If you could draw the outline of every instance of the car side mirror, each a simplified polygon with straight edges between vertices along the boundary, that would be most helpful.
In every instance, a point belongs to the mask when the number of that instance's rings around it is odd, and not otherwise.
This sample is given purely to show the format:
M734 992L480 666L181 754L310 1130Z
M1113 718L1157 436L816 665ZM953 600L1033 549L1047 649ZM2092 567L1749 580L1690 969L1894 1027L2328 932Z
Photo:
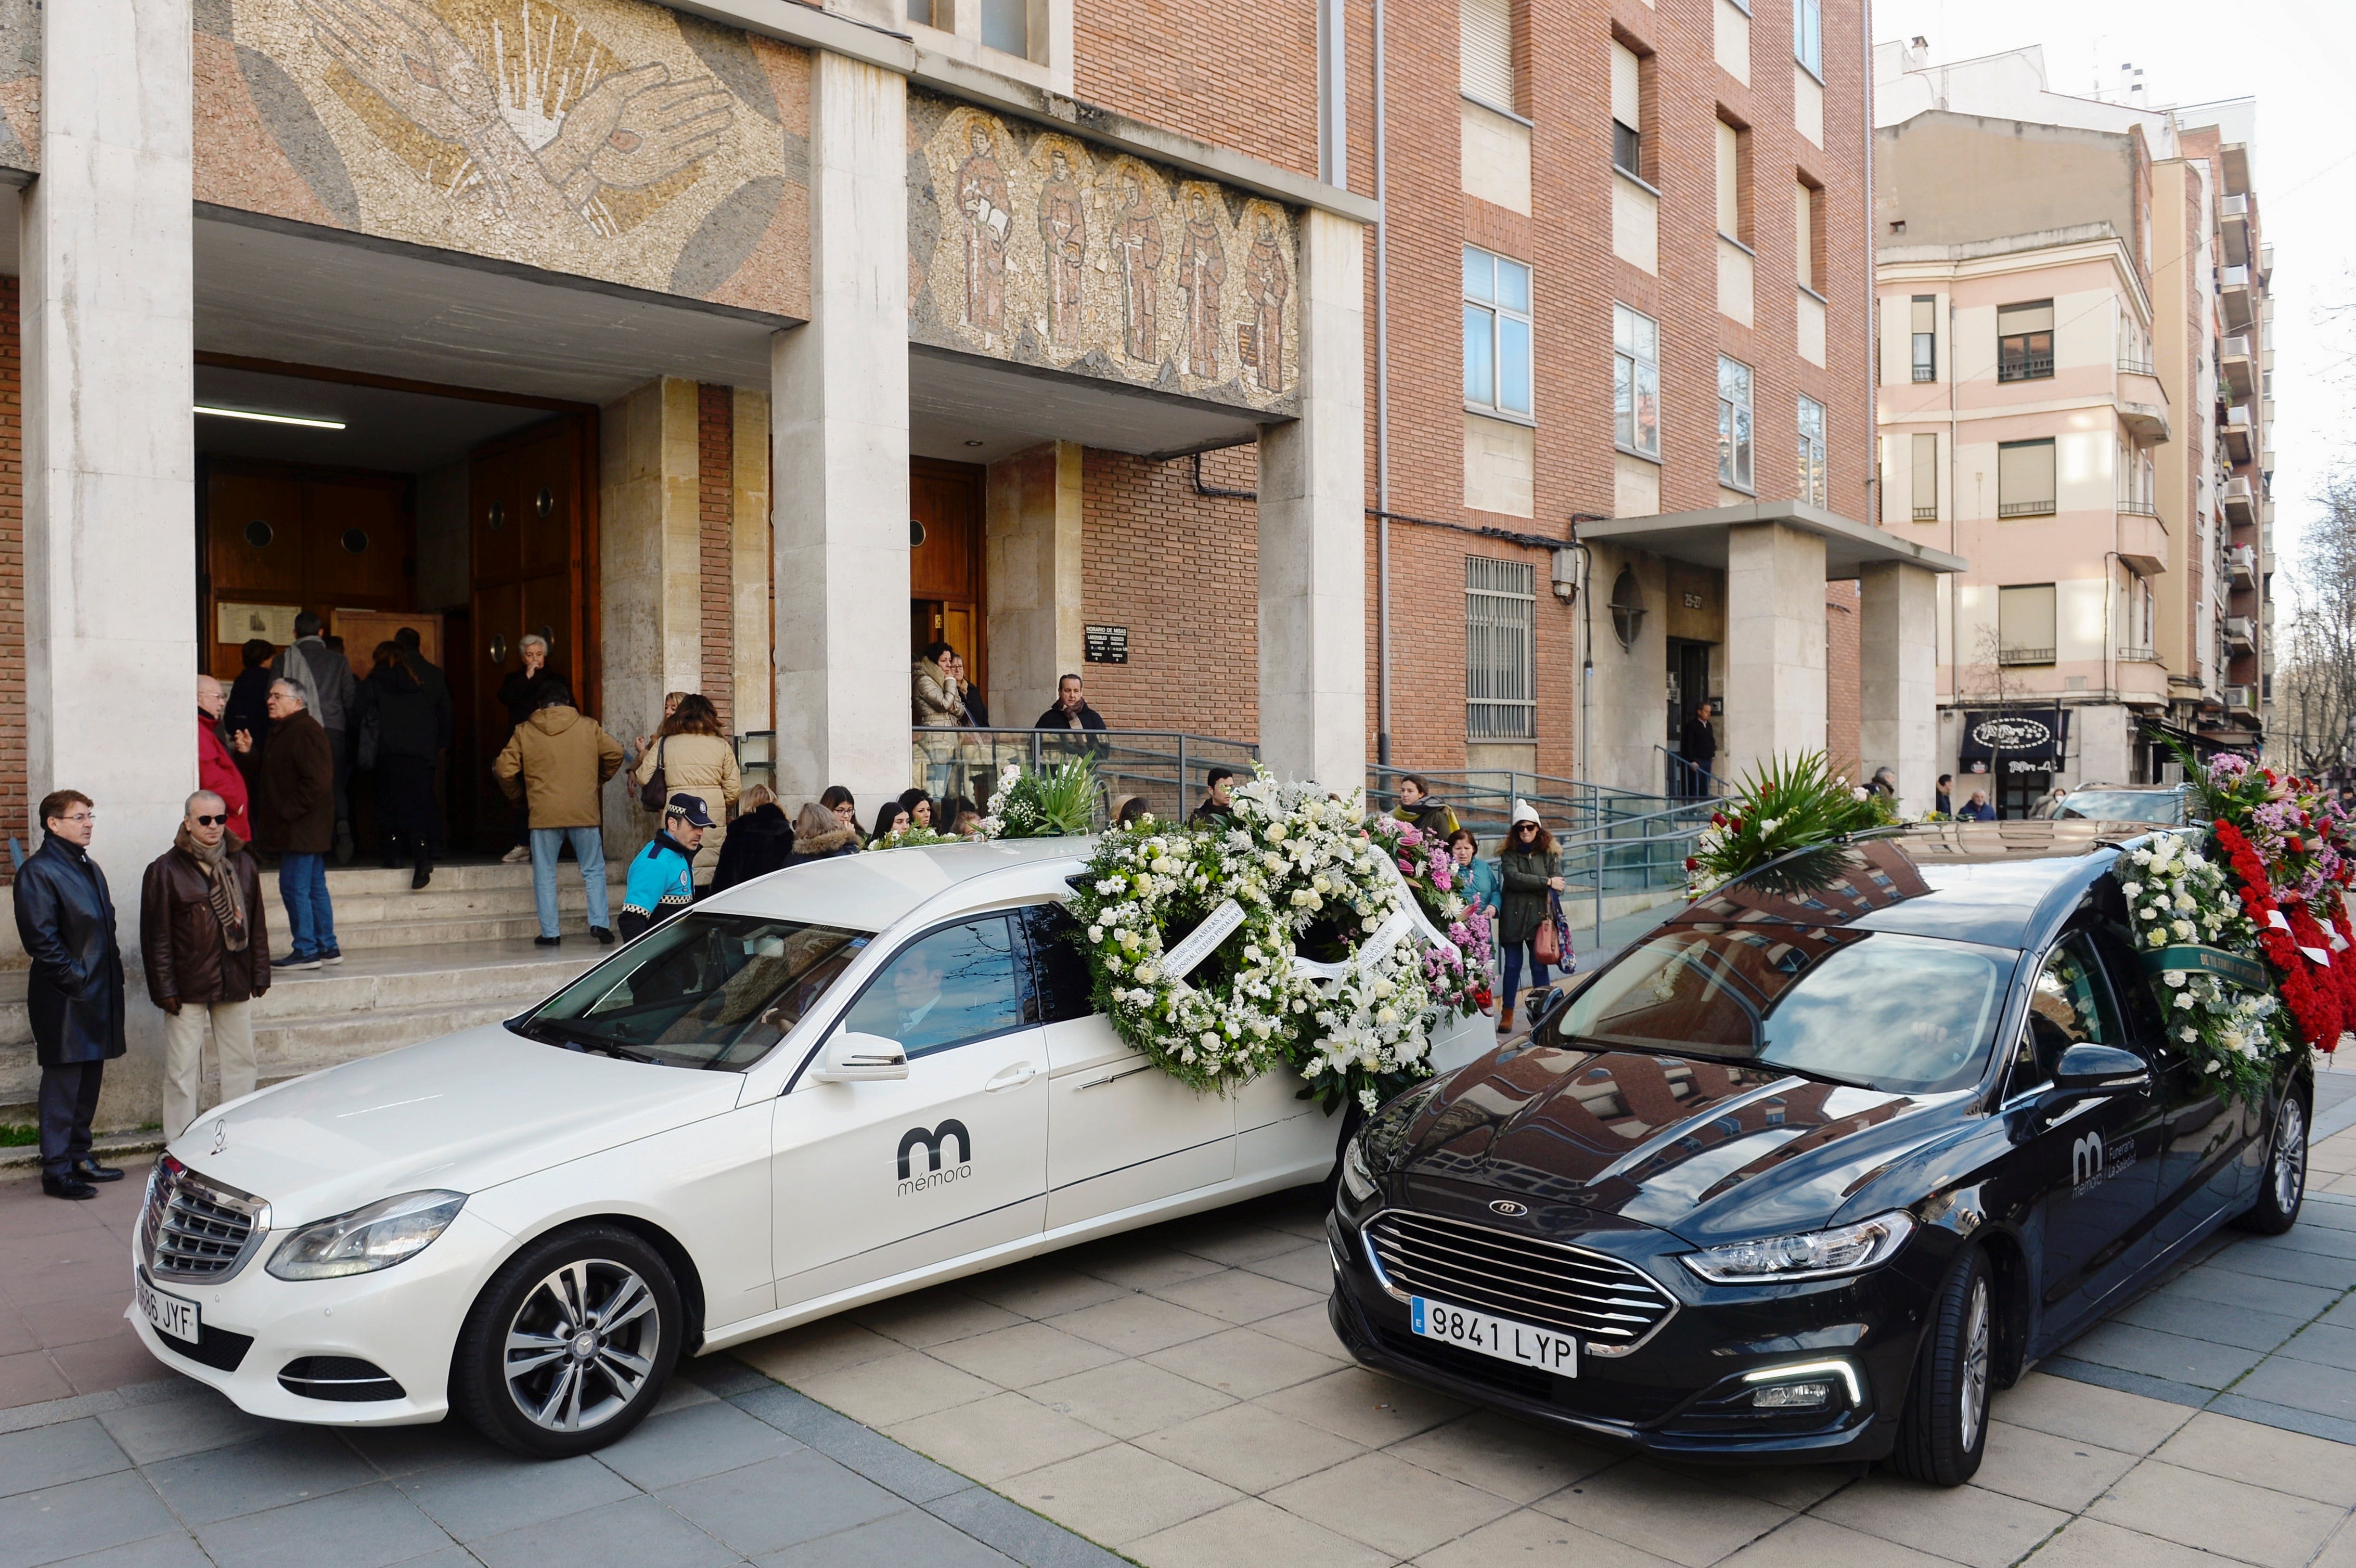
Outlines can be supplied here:
M832 1035L822 1049L820 1058L810 1076L819 1083L841 1083L904 1080L910 1076L905 1051L899 1042L873 1035L844 1030Z
M2043 1126L2065 1108L2087 1100L2147 1090L2153 1082L2150 1069L2141 1057L2119 1048L2091 1043L2069 1045L2057 1063L2051 1086L2037 1100L2034 1125Z

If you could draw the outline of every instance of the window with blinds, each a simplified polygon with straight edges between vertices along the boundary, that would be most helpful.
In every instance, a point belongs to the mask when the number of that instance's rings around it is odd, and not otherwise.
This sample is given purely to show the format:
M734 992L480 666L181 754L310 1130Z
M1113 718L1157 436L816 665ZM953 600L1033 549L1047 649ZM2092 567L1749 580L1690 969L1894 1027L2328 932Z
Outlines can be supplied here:
M2054 310L2051 299L1998 307L1997 315L1998 350L1997 364L1999 382L2050 378L2054 374Z
M1915 432L1912 439L1912 517L1915 522L1936 521L1939 514L1938 436L1933 432Z
M1998 453L1998 517L2003 518L2055 514L2057 507L2055 440L2049 438L2038 441L1999 443Z
M1616 39L1610 44L1614 165L1634 177L1643 178L1642 67L1639 56Z
M2055 662L2057 648L2057 606L2055 584L2044 584L1999 587L1998 593L1998 663L2008 666L2050 665Z
M1466 557L1466 736L1472 741L1535 740L1535 568L1527 561Z
M1513 37L1511 0L1460 0L1461 90L1464 95L1493 107L1513 112L1515 107L1512 49Z

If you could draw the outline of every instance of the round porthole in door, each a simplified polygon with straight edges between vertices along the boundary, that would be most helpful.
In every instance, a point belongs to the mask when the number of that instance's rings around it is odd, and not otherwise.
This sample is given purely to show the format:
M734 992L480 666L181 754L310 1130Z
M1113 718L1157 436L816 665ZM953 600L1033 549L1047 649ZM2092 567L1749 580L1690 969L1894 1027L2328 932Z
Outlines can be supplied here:
M268 522L257 517L249 521L242 531L245 541L252 548L257 549L265 549L274 541L274 531Z
M926 528L920 520L912 518L909 525L911 548L920 547L926 542Z
M504 504L499 502L493 502L488 508L487 518L489 528L495 532L503 529L505 517Z
M534 504L536 514L541 519L546 519L551 516L553 509L554 498L552 489L544 486L537 494Z
M365 530L355 527L344 530L340 537L341 548L347 552L357 556L364 553L369 546L369 537Z
M504 634L493 634L488 647L488 656L495 666L504 666L508 652L508 643Z

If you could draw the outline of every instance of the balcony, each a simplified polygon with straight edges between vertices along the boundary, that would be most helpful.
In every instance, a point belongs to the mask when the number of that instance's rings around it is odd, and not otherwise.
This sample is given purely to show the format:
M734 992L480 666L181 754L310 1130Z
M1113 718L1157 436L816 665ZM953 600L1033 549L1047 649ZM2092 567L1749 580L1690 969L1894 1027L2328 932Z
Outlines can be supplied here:
M2249 150L2246 144L2231 144L2221 147L2224 192L2228 194L2246 196L2251 190Z
M2254 587L2257 568L2255 549L2249 544L2231 546L2225 552L2225 562L2228 575L2237 587Z
M2225 266L2220 270L2218 288L2221 312L2229 329L2237 333L2245 330L2255 319L2255 304L2249 267L2245 264Z
M2057 503L2052 497L2046 498L1999 503L1997 509L1998 517L2003 519L2057 515Z
M2254 714L2256 710L2256 688L2244 685L2224 687L2224 704L2229 712L2239 714Z
M2248 527L2255 521L2254 489L2249 477L2237 475L2227 479L2222 493L2223 507L2229 522L2235 527Z
M2000 647L1998 651L1997 661L2003 667L2021 667L2051 666L2055 661L2056 650L2052 648Z
M2117 658L2124 663L2154 663L2158 661L2157 652L2153 647L2122 645L2117 648Z
M2246 265L2250 258L2250 240L2252 222L2251 197L2244 194L2224 196L2220 198L2218 210L2220 229L2227 261L2235 265Z
M2246 463L2252 460L2254 441L2251 406L2245 403L2232 406L2225 411L2222 431L2225 449L2234 463Z
M2252 340L2248 335L2233 335L2222 338L2219 357L2220 378L2230 389L2230 396L2237 401L2249 400L2259 389L2261 371L2252 353Z
M2169 533L2149 501L2120 502L2116 512L2116 552L2125 563L2147 578L2168 571L2171 557Z
M2248 652L2254 648L2256 633L2254 619L2245 615L2228 615L2222 619L2221 633L2223 642L2228 648L2238 653Z

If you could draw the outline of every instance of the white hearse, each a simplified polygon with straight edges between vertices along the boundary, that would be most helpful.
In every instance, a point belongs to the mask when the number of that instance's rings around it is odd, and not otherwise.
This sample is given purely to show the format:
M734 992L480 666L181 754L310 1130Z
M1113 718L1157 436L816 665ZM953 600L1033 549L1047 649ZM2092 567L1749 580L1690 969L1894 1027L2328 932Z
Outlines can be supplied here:
M1328 1177L1340 1129L1288 1069L1226 1098L1197 1094L1152 1067L1094 1012L1063 902L1093 840L1048 839L866 853L792 869L696 904L521 1016L270 1087L198 1118L156 1163L134 1247L134 1326L151 1351L259 1416L365 1426L434 1422L455 1409L495 1441L535 1456L573 1455L616 1440L653 1405L680 1355L708 1352L851 1307L1130 1228ZM1488 1049L1492 1024L1478 1017L1452 1024L1434 1044L1443 1071Z

